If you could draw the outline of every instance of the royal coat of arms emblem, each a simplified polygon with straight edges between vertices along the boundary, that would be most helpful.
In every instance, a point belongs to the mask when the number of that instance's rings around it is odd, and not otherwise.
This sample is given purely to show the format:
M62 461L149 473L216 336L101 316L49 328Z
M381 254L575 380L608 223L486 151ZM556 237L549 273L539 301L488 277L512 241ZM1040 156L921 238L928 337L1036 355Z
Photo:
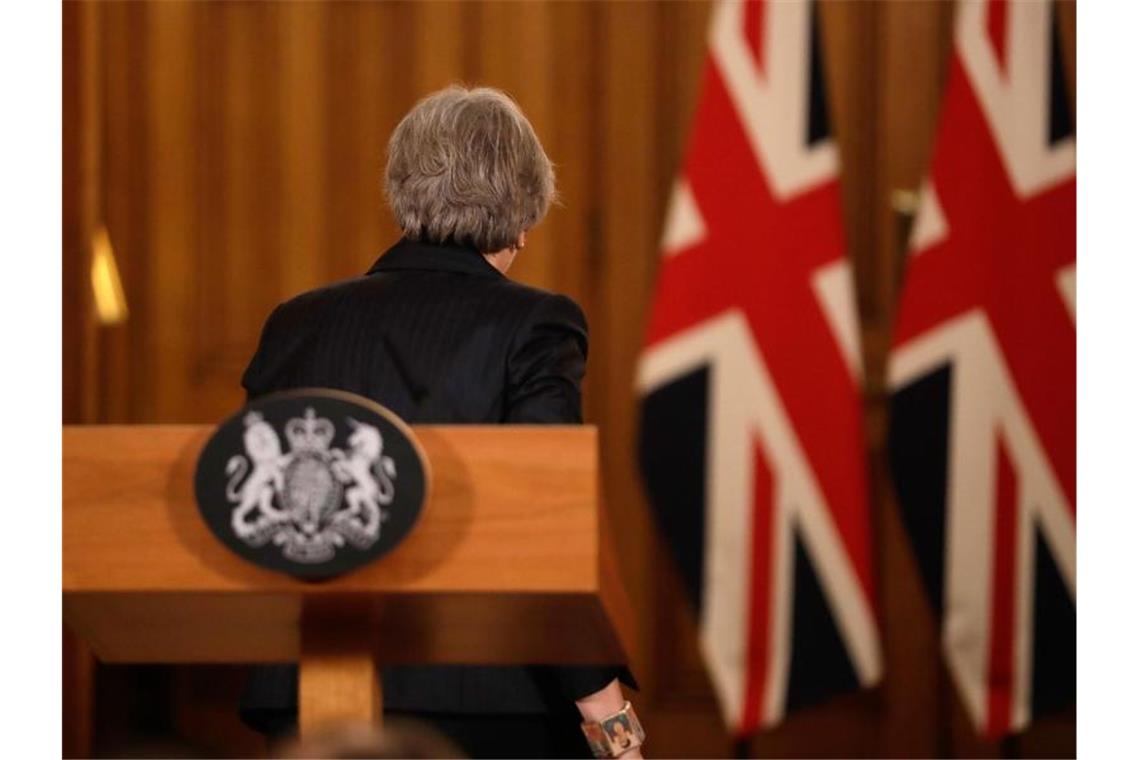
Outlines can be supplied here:
M245 454L234 454L227 463L227 499L237 505L232 514L233 532L253 547L270 542L281 547L285 556L300 562L323 562L333 556L338 548L349 542L360 548L368 548L379 538L381 525L386 516L382 507L391 503L395 493L396 468L392 458L383 455L383 437L376 427L348 418L351 429L348 452L331 446L336 429L330 419L317 417L312 407L308 407L303 418L291 418L284 429L291 450L283 452L277 433L259 412L249 412L245 417Z
M254 403L219 428L200 458L197 482L199 504L211 527L227 544L249 558L307 577L333 574L383 551L390 531L395 542L411 527L423 501L425 476L422 459L406 428L387 410L348 394L312 395L307 392L275 396ZM406 485L410 498L399 498Z

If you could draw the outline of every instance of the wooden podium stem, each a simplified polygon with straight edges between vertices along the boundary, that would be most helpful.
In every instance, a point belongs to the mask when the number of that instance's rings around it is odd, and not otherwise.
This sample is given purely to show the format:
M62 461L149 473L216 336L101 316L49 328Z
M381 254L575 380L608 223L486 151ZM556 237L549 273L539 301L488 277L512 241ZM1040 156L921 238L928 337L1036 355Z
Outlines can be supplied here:
M382 719L382 691L375 649L371 642L331 627L306 626L302 633L302 648L299 671L298 699L299 705L299 733L303 739L315 731L333 724L368 722L378 726Z

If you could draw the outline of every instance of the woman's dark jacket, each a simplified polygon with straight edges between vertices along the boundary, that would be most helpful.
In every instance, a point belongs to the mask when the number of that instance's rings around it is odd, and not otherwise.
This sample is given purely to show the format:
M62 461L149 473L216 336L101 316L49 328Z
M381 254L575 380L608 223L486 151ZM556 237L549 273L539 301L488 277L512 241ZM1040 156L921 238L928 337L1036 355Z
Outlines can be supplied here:
M587 327L582 311L570 298L511 282L471 248L400 241L382 256L364 276L302 294L277 307L266 322L258 349L242 379L250 399L272 392L303 387L327 387L356 393L381 403L412 424L564 424L581 422L580 388L587 356ZM564 710L568 703L600 689L617 676L633 687L632 679L625 667L500 667L451 665L386 667L382 672L385 709L460 714L522 714ZM242 699L242 715L254 726L269 727L296 720L296 666L257 666Z

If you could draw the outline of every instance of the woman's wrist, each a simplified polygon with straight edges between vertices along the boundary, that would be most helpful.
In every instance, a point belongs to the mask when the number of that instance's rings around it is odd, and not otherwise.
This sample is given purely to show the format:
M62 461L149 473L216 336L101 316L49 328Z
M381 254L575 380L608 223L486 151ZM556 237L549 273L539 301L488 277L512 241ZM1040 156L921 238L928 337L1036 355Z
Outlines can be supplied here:
M621 710L625 703L625 699L618 680L614 679L602 689L576 701L577 708L585 721L597 722Z
M602 689L575 702L583 718L582 728L595 758L619 758L625 760L639 760L642 756L640 749L645 737L645 733L630 703L626 701L619 682L615 679Z

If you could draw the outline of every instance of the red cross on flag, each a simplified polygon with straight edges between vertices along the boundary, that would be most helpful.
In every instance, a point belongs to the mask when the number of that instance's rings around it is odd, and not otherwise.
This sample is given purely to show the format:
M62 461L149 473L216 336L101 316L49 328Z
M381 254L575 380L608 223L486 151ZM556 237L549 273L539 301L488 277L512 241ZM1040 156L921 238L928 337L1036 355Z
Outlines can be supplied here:
M830 130L815 9L806 2L740 2L719 2L712 14L708 53L695 122L667 219L659 278L637 380L642 401L641 458L648 495L678 564L689 601L698 614L700 645L727 724L741 736L778 722L787 712L834 693L874 683L882 670L875 613L865 451L861 419L861 361L851 271L845 255L838 182L838 152Z
M966 709L979 730L995 737L1024 728L1034 715L1072 703L1075 693L1076 330L1075 325L1075 140L1063 75L1054 7L1049 2L962 2L957 7L954 52L928 180L922 187L889 366L891 405L890 455L899 502L930 597L941 621L943 654Z

